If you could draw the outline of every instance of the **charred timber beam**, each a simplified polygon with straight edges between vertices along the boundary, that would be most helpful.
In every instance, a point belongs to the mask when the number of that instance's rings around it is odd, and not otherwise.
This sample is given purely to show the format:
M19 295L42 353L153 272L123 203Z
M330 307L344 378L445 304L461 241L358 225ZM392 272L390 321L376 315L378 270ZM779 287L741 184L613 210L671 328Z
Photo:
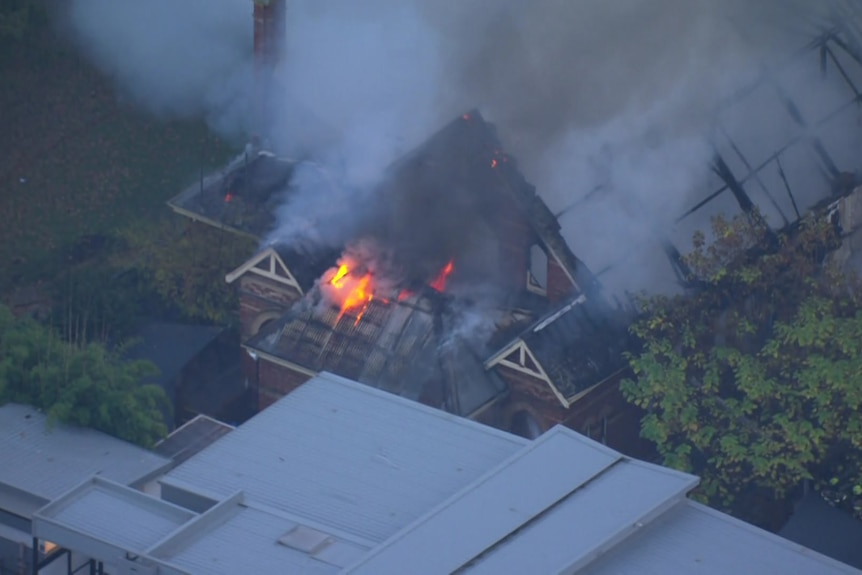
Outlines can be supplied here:
M758 172L753 172L755 181L767 197L782 219L786 226L789 222L787 218L774 197L769 190L760 177ZM721 131L734 152L749 172L752 173L752 166L734 141L722 126Z
M789 149L798 144L806 137L802 135L793 139L770 155L746 174L743 178L739 179L740 184L745 184L758 173ZM854 105L862 104L862 96L855 97L840 105L820 119L814 127L816 129L827 123ZM674 220L675 223L679 223L727 190L728 186L725 184L720 187Z
M788 113L795 123L807 132L809 128L798 107L792 99L786 94L781 86L780 86L773 78L771 82L780 100ZM811 145L815 152L820 158L827 170L833 178L837 178L841 174L831 157L825 149L819 137L811 135Z
M716 153L713 166L713 170L725 184L734 196L741 209L746 213L750 215L756 211L755 206L740 182L735 177L729 167L719 153Z
M788 195L791 201L797 220L801 217L801 215L796 202L785 173L781 164L780 157L777 157L776 160L779 175L784 185Z
M862 97L862 96L843 66L839 61L832 50L828 46L824 45L824 54L830 58L847 84L851 89L857 98Z
M763 227L770 243L777 241L777 236L766 223L754 204L744 189L742 184L737 180L728 166L720 154L716 153L716 157L714 161L713 171L723 180L734 196L740 207L753 222Z

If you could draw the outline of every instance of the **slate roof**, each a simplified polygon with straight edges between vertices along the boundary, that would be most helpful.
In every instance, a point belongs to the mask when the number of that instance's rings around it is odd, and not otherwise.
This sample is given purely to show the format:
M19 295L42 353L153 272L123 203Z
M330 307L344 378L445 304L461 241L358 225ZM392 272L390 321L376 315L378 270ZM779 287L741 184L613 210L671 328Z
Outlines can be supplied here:
M622 311L608 307L599 301L579 296L563 303L540 319L522 333L521 338L533 353L551 379L552 383L567 400L625 367L623 353L627 348L627 323Z
M299 306L268 326L244 345L249 349L273 356L315 372L328 371L415 400L421 400L460 414L469 414L504 391L504 385L496 376L485 372L479 359L466 346L446 344L443 322L445 312L445 297L434 292L398 301L372 300L357 324L355 314L348 313L340 317L337 309L323 304Z
M782 537L851 565L862 570L862 521L855 519L848 512L831 507L817 492L811 491L805 495L797 505L792 516L779 532Z
M127 350L126 357L131 359L152 361L159 370L159 374L145 383L153 383L171 391L175 380L185 366L224 331L223 327L157 322L144 324L133 336L138 341Z
M575 256L560 233L560 224L518 169L515 159L505 153L493 124L486 122L478 111L473 110L452 121L417 148L390 166L383 191L393 212L390 219L410 221L412 228L403 231L404 237L398 237L398 230L385 232L395 234L398 243L416 241L410 236L417 234L416 225L422 226L422 218L411 217L405 218L398 212L400 203L407 201L428 215L427 221L435 224L448 216L444 213L437 214L435 210L451 213L450 218L462 218L472 222L488 221L499 235L496 241L505 245L508 230L499 226L500 221L512 216L503 210L513 204L524 217L525 221L572 278L580 291L588 291L597 287L594 276L582 261ZM427 264L438 271L452 254ZM441 242L440 230L433 230L435 242Z
M246 152L238 157L221 170L193 184L168 202L169 206L179 213L220 228L261 239L273 224L275 209L282 203L289 191L289 182L296 165L296 161L277 157L271 154Z

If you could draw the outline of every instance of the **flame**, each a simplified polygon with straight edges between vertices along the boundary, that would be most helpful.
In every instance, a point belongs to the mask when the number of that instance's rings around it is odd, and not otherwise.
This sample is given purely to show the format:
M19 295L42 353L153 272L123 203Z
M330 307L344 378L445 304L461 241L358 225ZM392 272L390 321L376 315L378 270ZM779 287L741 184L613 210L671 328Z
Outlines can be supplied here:
M414 295L414 292L411 291L406 289L402 289L399 293L397 297L397 301L400 302L404 301L408 299Z
M363 266L355 263L350 257L346 256L341 259L337 268L331 268L322 279L322 285L328 297L339 307L336 323L348 312L353 310L356 315L354 325L358 325L369 307L372 301L377 300L385 304L390 304L392 300L375 294L375 286L374 275ZM454 271L454 261L449 261L429 285L433 289L439 292L443 292L451 275ZM413 291L403 288L394 299L400 302L404 301L415 295Z
M492 159L491 162L491 166L492 168L496 168L498 164L497 160L496 159Z
M466 121L469 121L471 118L470 114L466 113L462 115L462 119Z
M374 299L372 275L368 272L358 276L351 263L341 263L327 283L333 288L331 292L339 303L340 310L336 321L340 320L347 311L358 309L355 325L359 323L370 304Z
M231 202L233 198L234 197L232 193L228 193L224 198L224 201L227 203Z
M454 261L450 260L433 281L428 285L432 288L439 292L444 292L449 277L454 270Z

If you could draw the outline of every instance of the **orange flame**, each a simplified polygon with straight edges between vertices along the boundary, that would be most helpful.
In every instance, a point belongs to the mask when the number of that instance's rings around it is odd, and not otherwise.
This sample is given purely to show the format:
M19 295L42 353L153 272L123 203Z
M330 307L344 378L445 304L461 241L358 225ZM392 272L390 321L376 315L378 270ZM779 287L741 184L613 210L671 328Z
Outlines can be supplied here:
M358 309L355 325L359 323L374 297L372 275L367 272L360 276L356 275L350 264L342 263L327 283L334 289L331 293L336 297L340 310L336 321L340 320L347 311L354 309Z
M498 164L497 160L496 159L492 159L491 162L491 166L492 168L496 168Z
M454 261L450 260L434 280L430 283L430 287L439 292L444 292L449 277L454 270Z

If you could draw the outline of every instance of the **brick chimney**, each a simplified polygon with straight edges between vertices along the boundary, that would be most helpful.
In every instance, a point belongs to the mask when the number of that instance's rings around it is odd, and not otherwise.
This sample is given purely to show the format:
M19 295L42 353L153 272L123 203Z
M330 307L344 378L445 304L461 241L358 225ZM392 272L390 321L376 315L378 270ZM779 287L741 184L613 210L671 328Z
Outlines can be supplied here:
M273 73L277 65L284 47L284 39L286 20L286 0L254 0L254 37L253 42L254 54L256 94L255 111L255 134L259 135L262 127L266 125L269 105L268 96L271 86Z

